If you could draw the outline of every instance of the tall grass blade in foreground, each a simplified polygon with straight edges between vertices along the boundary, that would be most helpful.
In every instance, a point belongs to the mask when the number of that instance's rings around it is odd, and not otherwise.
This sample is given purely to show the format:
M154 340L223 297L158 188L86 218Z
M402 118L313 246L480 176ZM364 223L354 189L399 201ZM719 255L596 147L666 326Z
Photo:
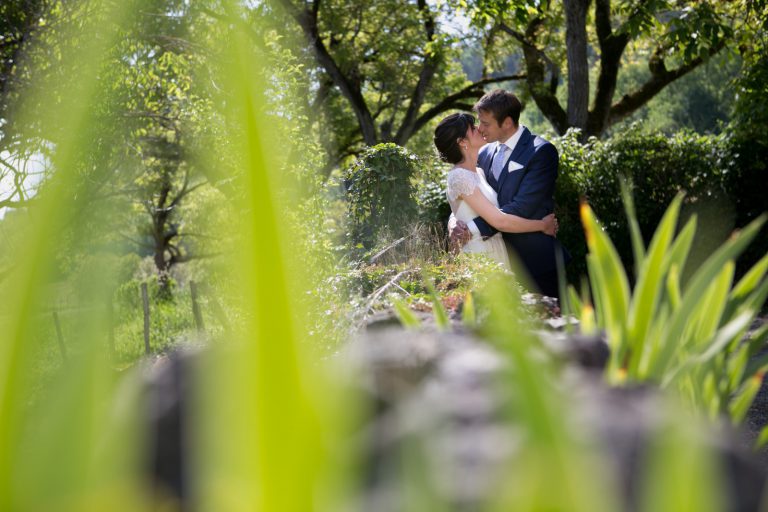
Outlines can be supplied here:
M583 432L574 424L563 420L568 417L568 403L557 383L558 377L555 363L544 356L542 347L524 317L520 298L506 280L499 280L490 284L483 297L483 302L490 310L490 315L482 331L488 338L510 361L510 368L504 372L502 385L512 396L506 411L507 419L521 438L505 475L504 486L499 491L494 510L593 512L617 510L617 497L612 486L604 484L608 478L603 463L584 442Z
M51 151L52 177L43 185L25 220L23 245L12 260L9 277L1 283L4 305L0 328L0 510L136 510L146 506L138 475L139 465L137 443L140 435L128 394L117 394L114 372L107 357L106 311L101 307L113 277L102 269L102 255L87 244L94 231L90 218L109 218L105 204L96 200L99 188L113 168L109 153L116 120L104 114L111 99L100 77L107 72L108 53L117 40L121 29L141 7L141 2L119 2L88 9L84 6L72 6L79 15L63 22L54 33L61 51L60 60L45 63L67 79L55 84L57 73L41 74L34 90L23 91L23 103L17 106L15 123L20 127L38 127L24 134L30 139L37 139ZM41 365L46 353L56 350L54 336L44 337L42 326L49 322L58 261L61 251L85 252L91 260L90 270L77 284L67 283L77 300L69 317L75 329L67 331L70 348L66 364L58 363L43 371ZM117 407L128 411L119 424L112 422Z
M684 286L680 283L681 270L685 267L696 227L695 218L690 219L676 236L675 229L683 197L679 194L669 207L655 233L648 249L637 247L634 253L642 259L634 264L638 270L636 284L630 296L626 275L613 246L588 205L583 204L581 210L589 251L590 284L595 298L598 326L606 330L613 354L607 371L609 380L614 383L651 380L677 389L691 404L713 415L728 414L738 422L754 396L752 376L765 371L767 361L757 366L746 364L765 335L759 333L750 341L742 342L749 326L768 298L768 258L764 256L734 287L733 282L735 260L755 237L766 220L762 215L733 236L703 262ZM630 226L635 222L631 203L627 208Z
M303 325L296 298L302 291L294 285L301 280L301 269L292 265L291 251L296 241L284 221L292 200L281 177L277 156L289 141L273 140L274 131L266 120L265 79L254 51L254 41L245 30L244 11L238 2L224 2L223 22L217 24L213 49L222 91L212 90L222 115L226 146L214 149L217 155L230 155L236 166L228 171L241 173L241 189L235 205L239 230L237 250L230 259L232 289L228 290L242 315L233 340L226 340L225 347L211 355L214 360L198 375L204 397L196 416L203 426L199 439L203 449L196 461L196 480L200 489L200 502L203 510L254 510L292 512L314 510L330 491L319 483L334 476L325 462L332 432L326 429L324 410L342 417L339 410L331 411L328 401L342 398L328 388L320 372L312 370L302 351Z

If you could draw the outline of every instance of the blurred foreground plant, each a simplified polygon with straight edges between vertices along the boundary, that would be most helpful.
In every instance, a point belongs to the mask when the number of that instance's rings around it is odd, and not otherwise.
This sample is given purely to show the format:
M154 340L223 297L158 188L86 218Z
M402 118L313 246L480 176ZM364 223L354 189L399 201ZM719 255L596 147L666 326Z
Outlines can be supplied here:
M594 312L588 298L582 301L571 286L564 309L580 313L582 325L590 325L594 314L597 328L605 330L612 353L607 372L608 380L613 383L652 381L678 390L694 406L712 416L726 413L737 423L741 421L759 388L768 359L754 357L768 339L768 327L764 326L743 340L768 296L768 280L764 279L768 266L768 255L764 256L747 274L733 285L735 259L755 237L766 219L761 216L731 238L703 262L685 284L681 280L696 229L696 218L692 217L676 236L675 232L683 196L679 194L669 206L648 248L643 246L628 185L624 185L624 202L628 218L636 264L635 288L630 290L629 280L613 244L585 202L580 208L588 246L589 283L594 301Z

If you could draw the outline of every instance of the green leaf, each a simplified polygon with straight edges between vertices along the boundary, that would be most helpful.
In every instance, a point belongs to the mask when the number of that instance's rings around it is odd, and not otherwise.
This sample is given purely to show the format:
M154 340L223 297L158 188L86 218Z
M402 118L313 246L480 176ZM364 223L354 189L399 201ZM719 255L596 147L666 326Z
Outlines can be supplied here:
M620 180L621 194L630 230L635 265L636 277L639 279L641 264L645 258L645 251L642 236L636 214L633 196L631 191L632 185L628 179L623 178Z
M697 226L697 219L694 214L689 220L676 238L664 261L665 268L677 267L678 275L682 273L689 254Z
M752 308L757 310L761 309L765 301L768 290L765 289L768 282L762 280L768 270L768 254L766 254L740 279L731 292L728 306L724 314L725 319L737 313L736 312L743 307Z
M647 256L636 263L640 268L638 272L638 279L633 295L628 317L628 336L631 349L630 374L634 374L639 362L643 347L646 342L646 335L651 324L658 306L659 299L664 289L666 268L663 264L673 237L683 196L678 194L666 211L664 216L652 239Z
M768 442L768 425L761 429L760 433L755 444L755 448L756 450L764 448Z
M398 318L403 326L410 329L417 329L421 327L421 322L419 319L403 300L397 297L392 297L392 303Z
M447 331L451 329L451 325L449 317L446 310L441 301L438 294L435 292L433 286L431 290L431 295L433 306L433 314L437 328L443 331Z
M590 275L593 276L592 285L597 304L602 312L599 316L605 327L612 350L617 356L612 360L615 365L623 365L622 357L627 348L625 334L626 322L629 300L629 283L621 261L615 248L610 240L597 221L591 209L586 203L582 203L580 211L589 249ZM614 365L614 370L619 369Z
M666 387L680 376L681 372L693 368L698 368L709 363L714 358L722 352L734 339L738 339L745 331L751 322L751 316L748 314L743 314L719 330L709 343L701 353L693 354L671 371L667 373L662 381L662 387Z
M680 347L680 341L692 315L700 306L701 298L708 289L712 279L717 275L725 264L740 254L758 233L766 218L764 214L748 225L742 232L738 233L711 255L697 271L692 278L684 293L680 305L671 316L669 324L663 335L661 350L652 362L649 370L650 375L660 377L674 360L675 355Z
M729 410L730 416L734 424L740 424L743 420L748 410L759 390L762 384L765 368L764 366L763 369L747 380L731 401L729 405Z
M473 295L469 290L465 295L464 300L462 311L462 322L466 327L473 328L477 326L477 321Z
M722 269L717 276L713 279L704 296L700 298L697 306L692 313L693 323L697 328L692 330L692 342L695 344L709 339L719 326L721 317L725 309L727 300L735 269L735 265L733 261L729 261L724 264Z

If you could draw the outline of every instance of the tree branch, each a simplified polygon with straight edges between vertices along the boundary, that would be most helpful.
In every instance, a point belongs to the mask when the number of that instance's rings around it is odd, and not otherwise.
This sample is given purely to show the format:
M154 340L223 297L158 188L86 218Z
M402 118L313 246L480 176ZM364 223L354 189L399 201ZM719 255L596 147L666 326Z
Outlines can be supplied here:
M556 95L558 81L560 72L558 68L547 56L544 51L538 48L535 43L544 20L539 17L531 20L526 28L525 34L519 33L502 22L500 28L517 40L522 43L527 75L527 85L536 104L558 133L563 134L568 128L568 120L566 111L562 108ZM545 77L548 66L551 74L548 88Z
M648 62L652 75L639 89L632 93L623 96L620 101L611 107L608 123L613 124L628 116L645 104L663 89L667 85L690 72L705 62L703 58L699 57L671 71L666 69L661 50L659 47ZM713 56L725 47L725 43L721 42L710 49L708 56Z
M586 132L583 136L596 135L602 134L609 122L609 117L617 82L621 58L630 39L629 34L625 31L613 32L611 28L610 5L610 0L595 0L595 22L599 45L601 50L599 71L595 94L591 110L588 115Z
M335 85L339 88L343 95L349 102L357 118L365 143L373 146L377 141L375 125L360 88L353 80L343 72L329 52L319 35L318 18L320 4L319 0L314 0L311 10L302 10L298 8L289 0L280 0L278 1L297 22L301 28L314 54L319 65L329 74Z
M415 122L414 133L420 129L427 123L441 113L452 109L461 108L471 109L470 105L463 103L459 103L460 100L475 98L479 98L484 93L483 86L507 81L524 79L526 75L522 75L516 74L484 79L473 83L453 94L446 97L440 102L423 113Z
M416 124L418 112L423 104L427 91L439 64L439 59L435 49L433 48L431 53L424 56L422 66L417 84L412 93L406 113L394 139L397 144L403 145L416 131ZM427 42L432 44L435 40L435 22L425 0L418 0L417 4L419 11L424 18L424 28Z

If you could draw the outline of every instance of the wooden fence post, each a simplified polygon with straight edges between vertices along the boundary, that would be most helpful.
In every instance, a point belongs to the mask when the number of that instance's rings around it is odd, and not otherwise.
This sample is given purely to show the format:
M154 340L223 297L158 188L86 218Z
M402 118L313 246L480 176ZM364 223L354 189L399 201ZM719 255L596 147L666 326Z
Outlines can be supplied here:
M205 328L202 315L198 301L198 291L196 283L194 281L190 281L190 288L193 314L197 331L200 333L203 333Z
M58 314L54 309L53 313L53 317L56 329L58 343L60 351L62 358L65 363L67 362L67 355L60 324Z
M150 353L150 321L149 304L147 284L146 282L141 283L141 291L143 304L144 322L144 339L145 351L148 356Z
M209 306L212 308L212 313L221 325L224 331L228 333L232 331L228 321L226 314L224 310L216 298L211 292L210 287L204 285L204 293L206 293Z

